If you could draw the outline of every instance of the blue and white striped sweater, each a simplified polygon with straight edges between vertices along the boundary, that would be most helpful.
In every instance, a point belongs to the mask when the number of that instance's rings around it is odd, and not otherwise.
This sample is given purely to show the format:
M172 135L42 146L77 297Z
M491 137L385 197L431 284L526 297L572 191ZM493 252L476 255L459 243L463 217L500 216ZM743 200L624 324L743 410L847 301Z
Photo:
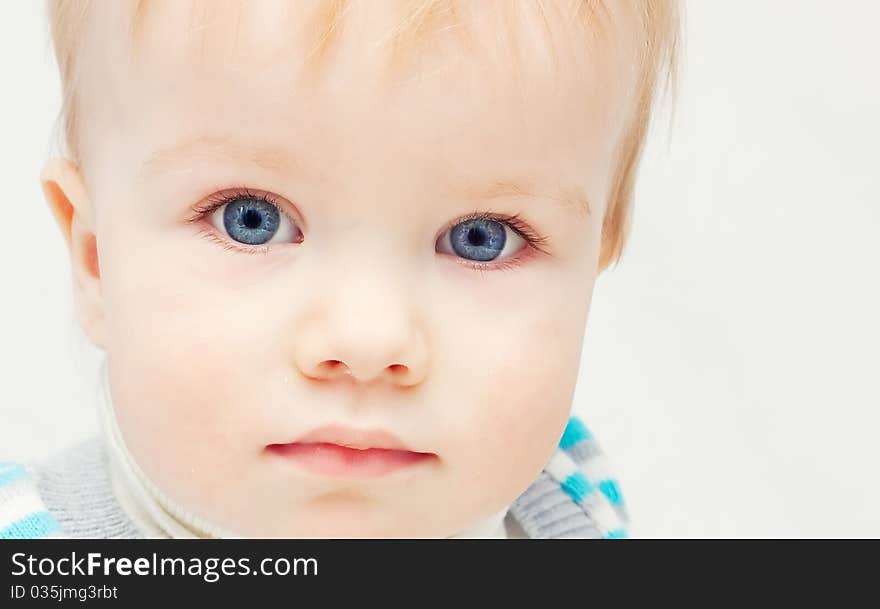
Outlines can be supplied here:
M54 459L54 464L32 466L0 461L0 539L88 537L139 537L139 533L124 514L113 497L106 471L107 455L96 439ZM560 440L558 448L539 476L511 505L509 512L529 538L595 538L614 539L627 537L628 514L617 480L613 477L598 444L580 419L572 415Z
M6 462L0 464L0 539L25 539L55 537L64 537L59 524L52 514L47 511L45 506L24 466L17 463Z

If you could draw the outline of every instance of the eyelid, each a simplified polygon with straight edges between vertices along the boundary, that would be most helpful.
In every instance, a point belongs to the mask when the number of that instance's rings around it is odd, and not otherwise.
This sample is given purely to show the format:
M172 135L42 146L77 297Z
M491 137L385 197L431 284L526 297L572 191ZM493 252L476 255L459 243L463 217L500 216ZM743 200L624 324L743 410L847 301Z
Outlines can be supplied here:
M243 244L237 244L235 241L219 237L214 230L205 228L200 230L198 234L220 245L224 250L232 252L238 252L248 254L264 254L268 255L270 252L270 246L257 245L251 246L247 246Z
M305 222L298 213L288 211L293 205L285 199L267 190L255 189L245 186L233 186L216 191L192 206L193 214L184 221L189 222L196 222L206 215L237 198L251 198L264 201L277 207L280 212L286 214L302 231L307 228Z
M498 222L507 225L530 245L539 251L550 254L541 247L550 241L549 237L543 236L535 232L530 225L521 219L518 213L510 215L488 211L483 212L472 212L456 218L446 223L442 229L437 235L437 239L455 226L468 221L477 219Z

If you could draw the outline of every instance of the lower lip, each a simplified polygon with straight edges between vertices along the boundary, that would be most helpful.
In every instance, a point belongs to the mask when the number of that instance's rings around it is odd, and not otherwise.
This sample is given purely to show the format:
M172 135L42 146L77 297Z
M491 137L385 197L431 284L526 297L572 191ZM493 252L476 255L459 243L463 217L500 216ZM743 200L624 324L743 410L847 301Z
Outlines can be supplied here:
M349 477L368 478L381 476L422 463L435 456L431 454L400 450L374 448L362 450L350 448L330 443L290 443L288 444L273 444L268 447L270 452L291 459L308 471L320 475L334 477Z

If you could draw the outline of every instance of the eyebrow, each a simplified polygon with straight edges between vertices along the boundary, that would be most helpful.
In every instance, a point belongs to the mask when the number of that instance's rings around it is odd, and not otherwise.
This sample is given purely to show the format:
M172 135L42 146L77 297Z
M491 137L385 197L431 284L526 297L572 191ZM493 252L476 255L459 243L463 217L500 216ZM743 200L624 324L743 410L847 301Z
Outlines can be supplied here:
M466 188L465 192L467 197L473 200L488 200L510 197L548 198L555 200L561 207L573 210L578 216L583 217L591 215L591 206L581 187L575 186L565 186L549 180L541 180L529 177L515 176L508 178L495 180L486 185L478 185L472 184Z
M268 146L252 146L245 142L229 136L206 136L197 137L156 151L143 162L135 177L143 182L156 175L183 163L199 160L222 160L255 165L263 169L278 173L309 173L321 175L317 168L306 165L302 160L290 154L285 148Z
M325 176L318 168L307 164L300 158L293 155L284 147L254 146L233 137L220 135L203 135L156 151L142 164L136 175L136 180L145 181L163 172L190 161L202 159L228 161L255 165L263 169L277 173ZM557 182L525 176L511 176L485 182L467 181L463 190L464 196L472 200L490 200L511 197L548 198L556 201L561 207L573 210L579 217L591 215L591 205L580 186L564 186Z

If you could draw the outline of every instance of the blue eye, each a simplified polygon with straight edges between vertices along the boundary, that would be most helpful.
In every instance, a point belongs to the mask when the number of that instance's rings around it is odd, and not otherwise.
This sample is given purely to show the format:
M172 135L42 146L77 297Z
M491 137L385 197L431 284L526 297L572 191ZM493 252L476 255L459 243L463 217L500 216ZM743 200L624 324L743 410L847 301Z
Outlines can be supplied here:
M259 197L238 195L230 199L215 210L211 217L212 222L217 229L228 234L230 238L239 243L250 245L262 245L274 240L279 234L285 241L290 241L297 230L293 225L288 216L270 201Z
M444 246L448 241L453 253L467 260L482 262L492 261L498 258L512 244L516 245L517 241L527 243L524 239L511 229L504 222L487 218L472 218L454 225L441 240ZM522 248L515 248L515 252Z
M279 226L280 213L275 206L262 201L245 201L224 205L223 224L228 234L237 241L248 244L257 245L266 243L273 237Z

